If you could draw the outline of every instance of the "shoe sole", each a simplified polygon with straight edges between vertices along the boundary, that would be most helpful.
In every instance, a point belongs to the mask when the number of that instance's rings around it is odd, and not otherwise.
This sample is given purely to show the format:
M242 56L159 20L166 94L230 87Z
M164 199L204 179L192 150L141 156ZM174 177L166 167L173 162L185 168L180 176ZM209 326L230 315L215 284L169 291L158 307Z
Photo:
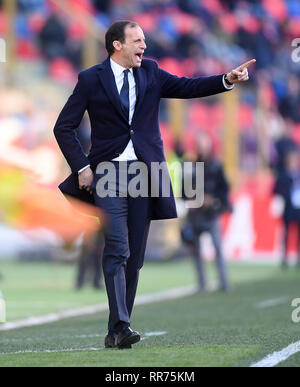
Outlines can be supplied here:
M132 345L130 344L125 344L123 345L105 345L105 349L131 349L132 347Z
M131 344L127 344L125 345L113 345L113 346L111 345L107 346L109 345L105 345L105 349L130 349L132 348Z
M112 349L116 348L116 346L106 345L105 344L105 348L108 349Z

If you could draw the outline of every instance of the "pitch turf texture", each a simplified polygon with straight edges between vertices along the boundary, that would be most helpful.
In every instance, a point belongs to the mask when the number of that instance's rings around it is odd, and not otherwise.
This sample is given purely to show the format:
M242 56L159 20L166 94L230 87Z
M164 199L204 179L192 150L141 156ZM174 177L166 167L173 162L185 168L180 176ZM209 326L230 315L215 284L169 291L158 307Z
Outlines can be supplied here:
M107 321L107 311L93 315L63 320L59 322L35 327L23 328L0 333L0 366L123 366L127 367L136 366L248 366L300 339L300 324L293 323L291 317L292 309L291 304L292 299L300 297L300 271L294 268L284 271L277 267L269 265L232 264L228 267L234 288L227 294L217 292L197 294L174 300L136 307L132 321L132 327L140 331L144 339L131 350L104 350L103 345ZM53 263L23 263L0 261L0 271L3 276L0 285L6 299L8 320L12 321L78 307L100 303L106 300L104 291L97 292L89 287L78 293L72 289L75 272L73 266ZM192 262L186 259L178 262L148 263L142 270L139 290L139 294L143 294L193 284L195 280ZM292 356L278 366L300 366L300 353ZM214 267L209 263L208 268L210 279L214 281ZM159 336L144 336L148 332L167 332ZM260 304L267 300L275 300L274 305Z

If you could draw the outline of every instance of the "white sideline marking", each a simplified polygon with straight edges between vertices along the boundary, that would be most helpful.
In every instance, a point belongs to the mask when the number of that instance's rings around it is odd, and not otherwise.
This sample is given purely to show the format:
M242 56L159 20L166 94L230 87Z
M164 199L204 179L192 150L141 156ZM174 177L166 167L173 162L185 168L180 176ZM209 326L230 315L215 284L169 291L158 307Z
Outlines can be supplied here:
M255 305L256 308L261 309L276 306L285 303L290 298L286 297L279 297L279 298L267 300L260 302Z
M145 336L141 338L141 341L148 339L151 337L156 336L161 336L167 334L167 332L163 331L161 332L148 332L143 335Z
M77 317L85 315L93 314L99 312L107 310L108 308L107 304L101 304L97 306L91 306L74 309L55 313L50 314L38 317L31 317L27 319L9 323L6 323L0 326L0 331L7 331L25 327L29 327L41 325L56 322L66 318Z
M40 351L36 350L28 350L13 352L0 352L0 355L11 355L33 353L61 353L65 352L86 351L95 351L102 350L105 348L101 347L99 348L88 348L72 349L50 350L44 350ZM167 332L146 332L144 336L144 337L141 338L141 341L148 339L151 337L156 336L161 336L167 334ZM76 336L79 337L101 337L106 335L104 334L97 334L95 335L90 335Z
M51 353L60 353L69 352L88 351L97 351L105 349L103 347L101 348L86 348L70 349L52 350L40 350L42 351L34 350L28 350L13 352L8 352L0 353L0 355L10 355L25 354L29 353L32 354Z
M273 367L286 360L293 355L299 352L300 352L300 341L299 341L289 345L289 346L281 350L281 351L270 354L260 361L251 365L250 367L253 368L263 368L261 367L268 368Z
M107 333L94 333L96 334L76 335L68 336L64 335L60 336L57 336L57 339L76 339L80 338L84 339L97 338L103 338L105 337ZM8 339L1 339L1 343L12 343L12 342L16 343L24 341L24 339L22 338L10 338ZM159 336L167 334L167 332L147 332L144 334L145 338L146 338L154 336ZM26 342L40 341L43 338L36 336L33 338L26 338Z
M161 331L163 332L149 332L145 333L146 338L147 337L158 336L166 335L168 333L165 331Z
M27 319L14 322L6 323L0 326L0 331L8 331L21 328L42 325L51 323L59 321L64 319L83 316L90 315L108 310L108 303L103 303L103 304L78 308L60 312L50 314L38 317L31 317ZM197 293L198 287L195 285L191 285L185 287L177 288L159 292L143 295L137 297L134 305L146 305L146 304L159 302L167 300L175 299L191 295Z
M90 334L86 335L82 335L68 336L70 337L65 336L62 338L91 338L104 337L107 335L105 334Z

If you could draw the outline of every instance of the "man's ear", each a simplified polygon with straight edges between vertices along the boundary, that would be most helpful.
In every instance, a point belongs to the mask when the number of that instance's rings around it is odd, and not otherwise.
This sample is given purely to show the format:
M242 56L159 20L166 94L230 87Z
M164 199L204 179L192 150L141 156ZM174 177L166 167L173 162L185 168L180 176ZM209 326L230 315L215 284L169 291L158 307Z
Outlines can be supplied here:
M115 50L118 51L120 51L122 49L122 45L120 41L115 40L114 42L113 40L113 45Z

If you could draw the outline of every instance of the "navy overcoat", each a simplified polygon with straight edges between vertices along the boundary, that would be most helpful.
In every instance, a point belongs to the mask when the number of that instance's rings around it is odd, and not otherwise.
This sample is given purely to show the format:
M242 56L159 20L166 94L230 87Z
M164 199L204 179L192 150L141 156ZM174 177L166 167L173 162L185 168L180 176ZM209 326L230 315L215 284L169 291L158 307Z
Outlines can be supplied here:
M61 150L73 172L59 187L63 193L93 204L93 195L79 189L78 182L78 171L89 163L94 171L99 162L112 160L122 153L131 138L135 152L139 160L145 162L149 169L151 162L161 162L165 161L163 146L159 126L159 106L161 98L174 98L183 99L204 97L227 91L223 84L222 75L195 78L177 77L161 69L155 61L143 58L141 68L133 68L137 87L137 100L131 126L122 109L109 58L107 58L104 62L81 72L78 78L78 83L59 116L54 129L54 133ZM172 191L170 197L151 198L151 219L168 219L177 217L176 206ZM76 135L76 131L81 121L86 110L91 121L91 149L88 155L84 153Z

